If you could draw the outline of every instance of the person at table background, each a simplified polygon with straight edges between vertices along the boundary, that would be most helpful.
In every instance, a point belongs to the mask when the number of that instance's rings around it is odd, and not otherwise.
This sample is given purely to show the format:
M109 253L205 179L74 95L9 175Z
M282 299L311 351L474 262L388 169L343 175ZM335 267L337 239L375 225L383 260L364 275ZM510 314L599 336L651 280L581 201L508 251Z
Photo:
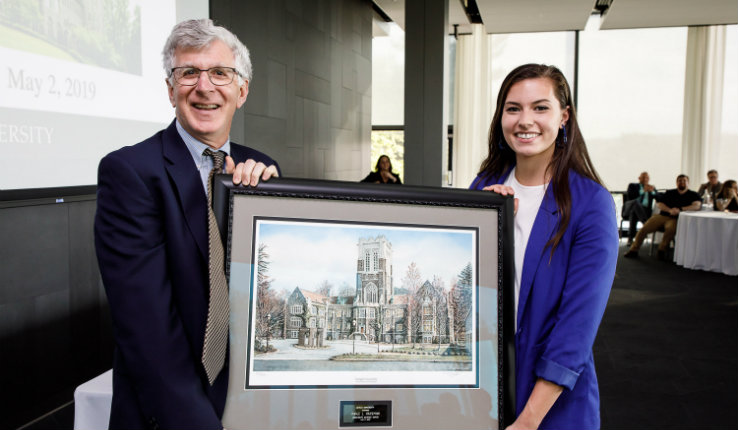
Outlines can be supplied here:
M590 159L578 125L569 85L560 70L552 66L528 64L515 69L503 80L489 134L489 152L470 188L488 190L515 197L515 288L516 332L515 337L516 419L507 429L595 429L600 427L598 385L594 365L592 346L607 303L615 272L619 239L614 202L609 192L603 187Z
M233 174L233 182L253 185L279 174L277 163L265 154L229 141L229 133L234 113L246 101L251 77L251 66L247 49L231 32L207 19L181 22L173 28L162 53L169 97L176 117L169 127L142 142L108 154L99 164L95 237L99 266L111 310L115 346L110 429L177 428L220 429L228 382L227 355L227 313L213 311L209 317L210 275L225 281L224 267L209 268L209 257L214 257L219 240L209 241L208 177L215 161L208 151L226 153L224 171ZM219 334L222 343L210 336L205 342L206 327L216 315L226 318ZM212 357L204 353L205 343L222 346ZM213 308L228 311L227 294L224 303L213 300Z
M623 256L627 258L638 258L638 252L646 236L650 233L656 231L662 227L664 228L664 234L658 248L658 259L665 259L665 251L670 242L675 237L678 215L681 211L698 211L701 207L701 202L700 195L693 191L689 190L689 179L687 175L681 174L676 179L677 188L668 190L662 195L657 200L656 206L659 212L651 216L646 222L636 236L634 241L627 252Z
M378 159L375 167L375 171L370 172L361 182L402 185L402 183L398 174L393 171L390 159L387 155L381 155Z
M707 172L708 182L701 184L697 192L702 198L705 190L707 190L713 203L717 195L720 191L722 187L721 183L718 179L718 172L713 169Z
M649 183L650 179L649 173L644 171L639 176L638 183L632 183L628 185L626 196L626 201L623 206L622 215L624 219L627 218L629 222L628 243L630 246L636 234L638 222L644 223L651 216L653 200L656 194L655 187Z
M715 200L716 210L734 212L738 212L738 183L734 180L726 180L723 184L720 192Z

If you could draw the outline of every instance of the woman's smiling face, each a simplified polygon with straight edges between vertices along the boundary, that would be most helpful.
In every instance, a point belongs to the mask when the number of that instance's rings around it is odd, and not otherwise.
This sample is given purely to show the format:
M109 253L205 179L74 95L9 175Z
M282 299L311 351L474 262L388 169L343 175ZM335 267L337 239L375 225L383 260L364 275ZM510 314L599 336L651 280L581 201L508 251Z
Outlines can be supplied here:
M555 148L554 144L560 129L566 122L569 116L568 108L562 109L559 101L555 95L552 82L546 78L535 78L520 81L511 86L506 98L501 122L503 134L507 143L515 153L517 157L536 158L540 157L542 162L549 163Z

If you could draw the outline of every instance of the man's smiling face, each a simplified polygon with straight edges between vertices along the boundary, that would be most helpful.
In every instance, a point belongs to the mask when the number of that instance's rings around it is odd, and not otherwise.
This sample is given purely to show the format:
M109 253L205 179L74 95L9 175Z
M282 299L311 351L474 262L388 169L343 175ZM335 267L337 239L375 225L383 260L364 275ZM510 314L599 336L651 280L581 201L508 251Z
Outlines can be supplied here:
M202 72L196 85L190 86L184 86L175 82L171 84L167 81L169 96L179 122L188 133L200 141L215 149L220 148L228 138L233 117L235 110L243 105L248 94L248 82L244 81L243 85L239 85L239 80L237 76L229 85L217 86L211 83L206 73ZM179 48L175 51L174 67L181 67L185 66L198 68L203 70L218 66L235 67L235 61L233 53L225 43L217 39L203 49Z

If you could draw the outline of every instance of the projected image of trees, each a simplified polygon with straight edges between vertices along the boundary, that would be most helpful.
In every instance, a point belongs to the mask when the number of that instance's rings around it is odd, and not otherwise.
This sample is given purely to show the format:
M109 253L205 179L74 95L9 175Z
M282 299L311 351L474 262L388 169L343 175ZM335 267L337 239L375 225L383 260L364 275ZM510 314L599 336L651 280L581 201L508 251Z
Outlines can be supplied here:
M58 0L1 0L0 5L0 45L33 53L102 67L128 73L140 75L142 70L141 49L141 13L139 4L132 4L127 0L80 0L73 2Z

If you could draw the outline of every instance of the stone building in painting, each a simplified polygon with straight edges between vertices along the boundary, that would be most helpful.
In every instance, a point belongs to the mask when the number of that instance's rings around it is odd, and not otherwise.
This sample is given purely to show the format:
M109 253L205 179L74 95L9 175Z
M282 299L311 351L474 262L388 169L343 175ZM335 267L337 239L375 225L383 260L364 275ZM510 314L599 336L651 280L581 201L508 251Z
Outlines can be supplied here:
M385 236L381 235L376 237L360 238L357 244L356 289L354 297L336 296L327 296L296 287L287 299L284 324L284 337L298 339L298 344L313 347L322 346L324 340L349 339L353 334L356 338L387 343L434 342L453 343L453 329L447 293L426 281L413 296L395 293L393 279L392 246Z

